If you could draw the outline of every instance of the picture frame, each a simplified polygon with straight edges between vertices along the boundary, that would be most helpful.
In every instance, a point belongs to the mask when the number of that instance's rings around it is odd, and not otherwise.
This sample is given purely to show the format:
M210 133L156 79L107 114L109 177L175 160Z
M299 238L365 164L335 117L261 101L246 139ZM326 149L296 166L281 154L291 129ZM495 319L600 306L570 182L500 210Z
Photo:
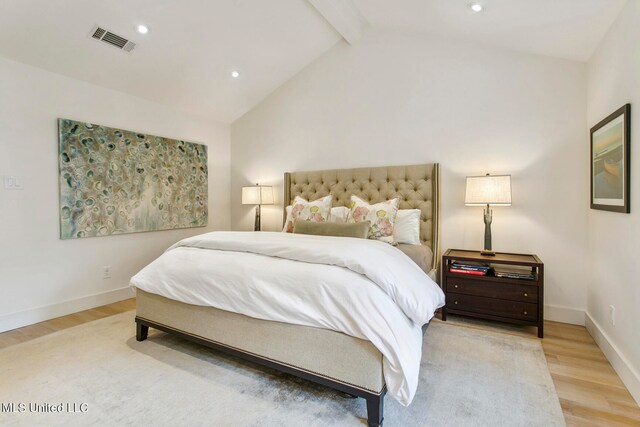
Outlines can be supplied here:
M590 131L590 152L591 172L590 176L591 190L590 194L591 200L590 207L592 209L624 213L630 213L630 136L631 104L626 104L592 127Z

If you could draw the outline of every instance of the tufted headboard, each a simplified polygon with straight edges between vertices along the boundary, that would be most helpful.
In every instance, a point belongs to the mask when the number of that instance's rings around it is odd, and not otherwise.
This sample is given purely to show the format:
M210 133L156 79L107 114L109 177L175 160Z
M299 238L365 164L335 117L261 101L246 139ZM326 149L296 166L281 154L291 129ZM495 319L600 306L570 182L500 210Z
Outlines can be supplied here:
M284 173L284 206L290 205L296 196L300 196L310 201L316 200L329 194L333 194L333 206L349 206L351 194L355 195L370 203L376 203L400 197L400 209L420 209L422 213L420 235L422 243L431 248L433 255L433 268L437 268L439 256L439 181L440 169L438 163L416 165L346 169Z

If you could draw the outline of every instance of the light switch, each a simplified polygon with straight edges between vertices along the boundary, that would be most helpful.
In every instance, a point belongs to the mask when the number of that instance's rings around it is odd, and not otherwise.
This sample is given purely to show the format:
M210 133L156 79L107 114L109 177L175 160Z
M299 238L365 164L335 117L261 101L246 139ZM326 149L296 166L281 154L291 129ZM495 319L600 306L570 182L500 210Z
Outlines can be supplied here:
M22 178L15 176L4 176L4 188L7 190L22 190L24 189L23 182Z

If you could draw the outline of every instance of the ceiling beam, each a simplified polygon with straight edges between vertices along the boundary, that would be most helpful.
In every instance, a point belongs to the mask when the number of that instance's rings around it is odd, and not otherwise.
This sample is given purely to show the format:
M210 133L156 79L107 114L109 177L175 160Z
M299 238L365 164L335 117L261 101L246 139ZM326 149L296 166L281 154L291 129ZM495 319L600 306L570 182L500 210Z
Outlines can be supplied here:
M355 5L352 0L308 0L314 7L347 42L352 45L362 37L366 22Z

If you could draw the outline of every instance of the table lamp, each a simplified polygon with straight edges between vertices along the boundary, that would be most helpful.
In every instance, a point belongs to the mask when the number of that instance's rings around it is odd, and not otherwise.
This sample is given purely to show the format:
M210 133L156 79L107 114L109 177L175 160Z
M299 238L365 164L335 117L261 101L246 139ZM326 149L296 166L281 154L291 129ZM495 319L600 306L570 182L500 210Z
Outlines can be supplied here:
M242 187L242 205L256 205L254 231L260 231L261 227L260 220L261 205L274 205L273 190L272 186L262 186L257 184L254 186Z
M485 237L484 238L484 249L480 254L494 257L495 253L492 249L491 227L492 217L492 212L490 206L511 206L511 175L491 175L487 174L484 176L470 176L466 177L466 183L465 206L487 206L484 210Z

